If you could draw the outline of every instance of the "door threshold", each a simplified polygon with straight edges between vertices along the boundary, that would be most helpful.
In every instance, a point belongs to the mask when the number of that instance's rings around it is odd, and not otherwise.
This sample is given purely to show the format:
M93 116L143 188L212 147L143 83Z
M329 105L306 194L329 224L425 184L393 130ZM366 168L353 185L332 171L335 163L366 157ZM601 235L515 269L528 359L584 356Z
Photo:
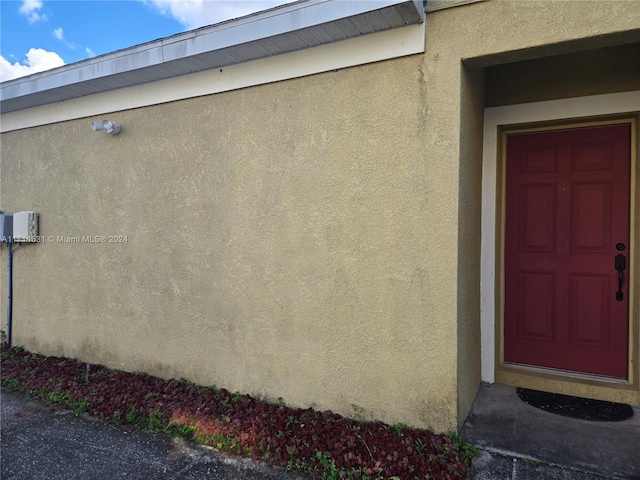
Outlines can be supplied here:
M624 403L640 407L640 389L637 383L623 379L592 375L582 373L562 371L553 369L512 363L505 363L495 369L495 382L499 384L547 392L619 403Z
M554 375L566 377L573 379L594 380L594 381L618 384L627 385L629 384L629 380L625 378L611 377L607 376L567 370L563 370L546 367L534 366L523 364L505 362L504 367L527 371L532 372L536 372L544 374Z

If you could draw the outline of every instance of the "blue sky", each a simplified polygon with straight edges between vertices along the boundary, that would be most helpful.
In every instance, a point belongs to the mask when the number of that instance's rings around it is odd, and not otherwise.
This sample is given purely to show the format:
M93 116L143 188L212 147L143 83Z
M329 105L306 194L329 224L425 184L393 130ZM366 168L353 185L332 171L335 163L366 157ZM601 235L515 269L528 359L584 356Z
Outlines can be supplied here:
M203 26L238 17L286 3L292 0L50 0L0 0L0 82L104 54Z

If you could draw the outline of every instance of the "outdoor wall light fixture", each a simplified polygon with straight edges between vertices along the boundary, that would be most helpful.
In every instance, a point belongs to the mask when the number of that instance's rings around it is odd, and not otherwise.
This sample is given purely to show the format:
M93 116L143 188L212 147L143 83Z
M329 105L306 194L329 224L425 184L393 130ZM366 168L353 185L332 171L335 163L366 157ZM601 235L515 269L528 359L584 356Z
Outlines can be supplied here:
M101 122L92 122L93 131L105 131L109 134L116 135L120 133L121 127L119 123L113 122L109 120L104 120Z

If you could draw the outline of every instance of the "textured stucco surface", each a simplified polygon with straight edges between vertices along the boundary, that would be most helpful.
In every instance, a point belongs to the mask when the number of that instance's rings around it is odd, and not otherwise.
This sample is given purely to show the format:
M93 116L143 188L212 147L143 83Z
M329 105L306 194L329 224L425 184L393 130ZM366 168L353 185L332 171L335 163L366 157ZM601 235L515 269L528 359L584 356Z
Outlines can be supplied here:
M640 27L640 14L633 2L487 2L434 12L427 17L427 54L419 55L220 94L111 114L107 117L125 126L117 138L92 132L87 118L2 134L0 209L40 211L43 236L126 235L127 244L50 242L23 247L15 253L14 341L47 354L66 355L121 368L179 377L271 398L282 396L287 403L352 413L352 403L364 409L365 416L445 430L458 427L469 409L480 380L479 314L480 182L483 87L483 72L463 68L462 59L488 58L560 45L563 52L580 39L623 32Z
M32 209L40 212L42 233L47 236L127 235L127 244L34 244L15 252L15 340L42 351L84 358L118 367L186 377L198 382L283 399L289 403L351 412L351 403L390 421L446 425L450 412L432 418L445 393L455 406L455 341L455 330L448 329L455 312L455 271L430 260L456 252L450 238L429 226L433 223L455 233L455 204L441 206L437 196L447 194L439 162L423 162L424 95L420 78L420 56L250 89L109 115L125 127L118 137L92 133L87 119L15 132L3 137L3 180L8 191L2 202L5 210ZM429 191L428 179L440 176L437 194ZM457 180L453 169L449 182Z

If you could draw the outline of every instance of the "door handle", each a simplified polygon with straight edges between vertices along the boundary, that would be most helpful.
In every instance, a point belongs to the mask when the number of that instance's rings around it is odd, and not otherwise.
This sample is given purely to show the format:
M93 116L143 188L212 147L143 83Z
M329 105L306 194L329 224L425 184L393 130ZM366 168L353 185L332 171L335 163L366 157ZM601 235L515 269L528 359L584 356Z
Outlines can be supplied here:
M624 275L623 273L626 267L626 258L623 254L619 254L615 256L615 264L614 268L618 271L618 290L616 293L616 301L622 301L624 297L622 290L623 281Z

